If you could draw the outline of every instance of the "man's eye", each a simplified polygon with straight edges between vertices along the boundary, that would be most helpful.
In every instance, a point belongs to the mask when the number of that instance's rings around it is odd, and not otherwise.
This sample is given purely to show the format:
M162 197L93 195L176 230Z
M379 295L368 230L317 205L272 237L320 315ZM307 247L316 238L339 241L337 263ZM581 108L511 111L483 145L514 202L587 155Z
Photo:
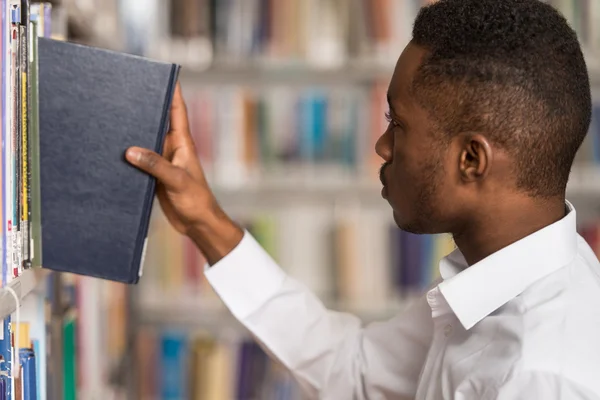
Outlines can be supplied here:
M400 126L400 124L392 119L391 114L389 111L385 113L385 117L388 123L391 123L393 126L398 127Z
M402 126L398 121L394 121L393 117L392 119L392 115L388 110L385 114L385 118L389 124L390 123L395 128L402 128Z

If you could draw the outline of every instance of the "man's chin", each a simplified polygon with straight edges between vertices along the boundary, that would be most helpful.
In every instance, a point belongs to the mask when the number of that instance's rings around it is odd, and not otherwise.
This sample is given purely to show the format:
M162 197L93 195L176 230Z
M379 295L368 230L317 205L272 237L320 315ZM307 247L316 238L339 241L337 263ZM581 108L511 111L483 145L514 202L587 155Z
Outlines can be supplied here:
M413 228L411 223L407 220L403 214L401 214L395 210L393 212L393 217L394 221L399 228L404 231L411 232L412 232Z
M394 220L397 226L403 231L415 234L424 234L428 233L426 227L424 227L416 221L405 218L403 218L403 215L394 210L393 215Z

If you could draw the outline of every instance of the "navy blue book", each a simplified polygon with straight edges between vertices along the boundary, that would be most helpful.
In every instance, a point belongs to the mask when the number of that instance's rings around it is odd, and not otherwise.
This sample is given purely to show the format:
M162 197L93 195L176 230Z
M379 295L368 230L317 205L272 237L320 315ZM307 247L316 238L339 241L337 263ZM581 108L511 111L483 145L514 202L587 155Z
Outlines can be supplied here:
M126 149L133 145L148 148L161 153L168 127L170 107L179 71L178 65L159 62L140 57L87 46L39 37L39 115L40 137L40 175L43 268L132 284L137 283L142 272L150 216L155 193L155 179L128 164L124 156Z

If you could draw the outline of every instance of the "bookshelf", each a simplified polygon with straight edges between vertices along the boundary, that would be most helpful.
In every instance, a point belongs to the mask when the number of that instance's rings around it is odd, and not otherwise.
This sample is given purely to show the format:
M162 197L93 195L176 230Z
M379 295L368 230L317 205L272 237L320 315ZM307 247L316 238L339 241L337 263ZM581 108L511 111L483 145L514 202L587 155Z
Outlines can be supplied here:
M69 281L70 277L42 269L39 257L41 238L33 231L41 229L39 214L33 219L39 197L39 170L34 159L38 153L39 127L37 123L37 68L36 50L37 37L50 37L60 40L65 40L66 23L64 8L56 2L43 2L23 0L1 0L1 6L2 68L1 90L2 94L2 151L0 156L2 191L2 273L0 293L0 399L74 399L77 388L74 367L75 338L69 335L75 331L75 312L68 303ZM26 362L24 357L15 358L15 354L27 352L31 358ZM32 261L29 267L21 261Z

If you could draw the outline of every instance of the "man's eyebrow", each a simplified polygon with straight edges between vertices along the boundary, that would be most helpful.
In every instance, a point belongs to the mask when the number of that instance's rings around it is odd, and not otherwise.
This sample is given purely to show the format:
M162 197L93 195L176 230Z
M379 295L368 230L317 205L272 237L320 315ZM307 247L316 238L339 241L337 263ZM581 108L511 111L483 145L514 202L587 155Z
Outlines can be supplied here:
M398 115L394 109L392 105L391 97L389 93L386 93L387 102L389 109L389 111L393 114Z

